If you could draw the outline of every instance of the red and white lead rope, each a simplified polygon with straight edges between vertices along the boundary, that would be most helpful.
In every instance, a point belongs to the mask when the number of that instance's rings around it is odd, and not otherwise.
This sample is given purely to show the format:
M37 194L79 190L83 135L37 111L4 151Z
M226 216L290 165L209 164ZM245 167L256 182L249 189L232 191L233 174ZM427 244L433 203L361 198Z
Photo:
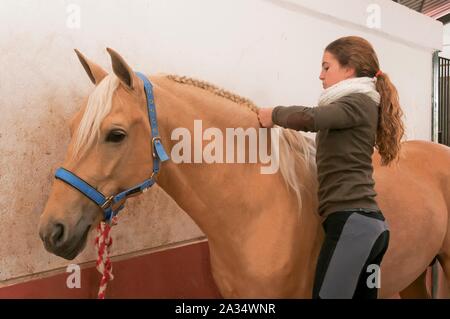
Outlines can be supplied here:
M102 277L100 283L98 295L98 299L105 299L105 292L109 281L114 279L112 272L112 264L110 258L110 248L112 244L112 238L110 234L111 227L117 224L117 217L115 216L112 220L111 225L107 224L109 223L101 222L97 227L97 235L95 240L95 244L98 256L96 263L96 269L101 273Z

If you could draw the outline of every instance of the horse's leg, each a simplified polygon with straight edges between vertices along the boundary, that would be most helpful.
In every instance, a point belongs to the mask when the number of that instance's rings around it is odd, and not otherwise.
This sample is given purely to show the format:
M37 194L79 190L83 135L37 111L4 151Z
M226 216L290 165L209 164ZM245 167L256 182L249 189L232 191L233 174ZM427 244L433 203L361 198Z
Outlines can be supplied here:
M443 270L445 278L444 282L446 282L447 286L444 290L444 295L446 292L450 292L450 209L448 210L447 227L447 232L445 237L441 248L437 256L437 259ZM447 207L450 207L450 199L447 194L450 194L450 185L445 188L443 193L447 195L446 199ZM449 183L450 184L450 180Z
M438 254L438 260L443 269L446 280L448 291L450 291L450 254L448 253Z
M430 296L427 290L426 283L426 278L427 270L425 270L417 279L406 288L400 292L400 297L403 299L428 299L431 297Z

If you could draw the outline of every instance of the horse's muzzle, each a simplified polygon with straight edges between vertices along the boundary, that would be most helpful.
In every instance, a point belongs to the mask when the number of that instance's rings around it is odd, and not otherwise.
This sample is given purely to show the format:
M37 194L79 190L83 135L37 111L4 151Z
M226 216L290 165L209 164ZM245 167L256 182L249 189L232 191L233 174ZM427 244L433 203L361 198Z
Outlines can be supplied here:
M39 233L40 237L42 240L47 251L64 258L70 260L74 259L84 247L86 244L86 240L90 229L90 225L83 230L80 235L76 233L70 236L65 225L59 222L51 222L44 226L41 225Z

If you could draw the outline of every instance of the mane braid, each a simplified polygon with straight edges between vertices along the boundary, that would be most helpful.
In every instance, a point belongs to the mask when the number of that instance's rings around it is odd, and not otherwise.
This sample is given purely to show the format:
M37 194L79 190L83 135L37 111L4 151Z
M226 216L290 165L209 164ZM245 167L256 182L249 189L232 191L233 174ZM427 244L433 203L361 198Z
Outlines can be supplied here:
M256 114L259 108L250 100L228 91L218 87L208 82L188 77L184 76L172 75L167 75L167 78L176 82L183 84L191 85L208 91L232 101L238 104L243 105L247 107Z

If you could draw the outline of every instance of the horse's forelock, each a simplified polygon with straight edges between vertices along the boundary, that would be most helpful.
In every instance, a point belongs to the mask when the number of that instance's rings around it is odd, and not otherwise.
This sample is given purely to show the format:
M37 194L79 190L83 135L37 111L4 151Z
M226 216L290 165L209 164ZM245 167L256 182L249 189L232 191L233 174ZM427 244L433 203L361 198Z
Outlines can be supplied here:
M119 85L119 79L114 74L110 74L101 81L90 95L82 118L80 122L75 136L73 153L73 157L81 157L85 152L95 142L95 137L99 135L101 123L111 111L112 107L112 100L113 94Z

